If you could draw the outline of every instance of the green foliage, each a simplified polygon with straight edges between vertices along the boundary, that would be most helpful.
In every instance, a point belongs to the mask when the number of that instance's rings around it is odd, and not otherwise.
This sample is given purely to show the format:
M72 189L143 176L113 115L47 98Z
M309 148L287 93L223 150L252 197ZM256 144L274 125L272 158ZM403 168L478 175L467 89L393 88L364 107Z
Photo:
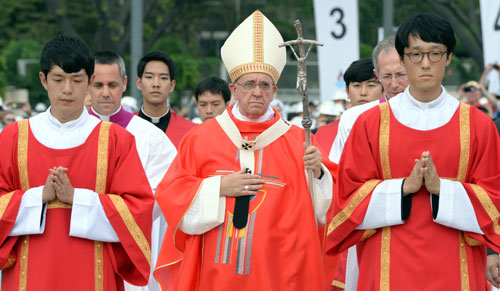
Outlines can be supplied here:
M20 40L12 40L0 55L0 66L2 73L0 76L0 89L1 95L5 95L5 90L7 85L19 88L25 88L29 90L30 101L32 105L41 102L48 103L46 93L43 87L41 86L38 74L40 70L39 63L40 54L43 47L42 43L38 41L30 39L24 39ZM21 59L34 61L27 66L26 76L19 75L18 66L18 61Z

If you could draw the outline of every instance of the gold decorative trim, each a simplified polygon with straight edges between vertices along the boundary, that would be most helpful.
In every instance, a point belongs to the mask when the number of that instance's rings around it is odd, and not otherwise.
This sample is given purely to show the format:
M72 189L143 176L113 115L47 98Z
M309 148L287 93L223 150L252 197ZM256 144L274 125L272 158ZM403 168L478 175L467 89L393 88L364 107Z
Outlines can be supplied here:
M6 209L8 204L9 204L12 197L15 191L13 191L11 192L6 194L0 197L0 218L2 218L4 213Z
M113 203L117 209L128 230L131 234L144 255L149 263L151 262L151 251L150 246L145 236L140 228L137 224L132 214L127 206L124 201L123 198L117 195L108 195L110 199Z
M377 231L378 230L372 229L367 229L363 234L360 240L361 241L363 241L373 236Z
M379 140L379 147L381 164L383 176L384 180L390 179L392 178L391 174L389 154L389 149L390 127L390 111L388 102L384 102L379 105L380 111L380 117Z
M265 63L261 63L253 62L249 63L243 64L233 68L229 73L230 79L234 82L240 77L244 74L257 72L269 74L273 80L276 85L279 79L279 74L277 70L272 65Z
M72 208L72 205L65 203L61 201L57 198L48 203L47 207L48 209L63 208Z
M0 269L0 270L4 270L10 268L15 264L17 260L15 256L11 254L10 253L6 262Z
M29 238L28 234L22 237L21 249L20 254L20 265L19 286L19 291L24 291L26 290L27 282L27 276L28 260Z
M341 212L337 213L330 223L328 229L328 235L330 235L337 227L343 223L350 217L354 210L366 197L375 187L381 180L370 180L365 182L353 196L348 203L342 210Z
M108 161L108 155L109 133L111 122L103 121L101 123L100 133L99 131L97 166L96 181L95 192L101 194L105 194L106 190L106 184Z
M381 253L381 257L380 261L381 263L380 286L380 291L390 291L390 248L391 232L390 225L382 229Z
M459 243L460 269L461 287L461 291L469 291L470 288L469 283L468 265L467 258L466 248L463 235L463 232L459 231Z
M499 223L500 214L498 210L493 203L491 199L483 188L477 185L473 184L469 184L485 210L493 223L494 228L494 232L499 235L500 235L500 227L498 221Z
M464 239L467 244L467 245L472 246L477 246L481 245L481 243L475 239L468 237L464 232Z
M345 283L339 282L341 281L333 280L331 285L337 287L342 288L340 289L345 289Z
M28 136L29 126L28 119L25 119L18 122L18 153L17 155L18 161L19 179L20 177L21 188L23 192L28 190L29 188L28 169L27 165L28 153Z
M106 190L106 185L108 161L109 132L110 130L111 122L102 121L100 126L99 133L97 153L97 160L96 179L95 192L99 194L105 194ZM101 291L104 289L103 284L104 280L103 261L103 242L99 241L94 241L94 269L95 291Z
M263 55L263 26L264 26L262 13L260 11L256 11L253 15L253 22L254 26L253 31L253 46L254 58L254 62L259 63L263 63L264 56Z
M463 182L465 181L469 159L470 143L470 106L466 104L461 103L460 106L460 157L457 178L458 181Z
M94 273L95 279L95 291L102 291L103 289L103 273L104 275L103 268L103 242L99 241L94 241L94 253L95 275Z

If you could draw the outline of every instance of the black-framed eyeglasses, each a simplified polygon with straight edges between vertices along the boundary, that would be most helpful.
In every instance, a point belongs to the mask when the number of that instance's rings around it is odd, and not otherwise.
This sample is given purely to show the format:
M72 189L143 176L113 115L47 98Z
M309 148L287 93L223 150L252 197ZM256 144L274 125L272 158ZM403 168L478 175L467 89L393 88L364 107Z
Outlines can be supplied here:
M443 55L447 54L447 52L445 51L421 52L416 51L416 52L405 53L405 55L409 58L411 62L416 63L420 63L423 59L424 55L427 55L430 62L436 63L442 60Z
M269 91L274 85L267 82L256 83L251 81L249 81L244 83L234 82L237 84L243 87L244 90L249 91L254 90L257 86L263 91Z

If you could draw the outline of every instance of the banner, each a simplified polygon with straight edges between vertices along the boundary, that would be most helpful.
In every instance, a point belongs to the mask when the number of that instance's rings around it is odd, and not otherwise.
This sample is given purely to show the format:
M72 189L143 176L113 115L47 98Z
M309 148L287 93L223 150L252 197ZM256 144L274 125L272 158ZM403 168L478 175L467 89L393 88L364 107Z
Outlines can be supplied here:
M484 63L485 67L489 64L496 64L500 65L500 1L496 0L480 0L481 23L482 29L483 51ZM488 76L489 86L488 91L497 94L500 92L500 84L498 71L493 70Z
M324 44L323 47L318 47L318 62L320 89L321 100L331 100L337 90L345 90L345 84L343 80L343 76L344 72L352 62L359 59L359 36L358 13L358 0L314 0L314 6L316 33L316 39Z

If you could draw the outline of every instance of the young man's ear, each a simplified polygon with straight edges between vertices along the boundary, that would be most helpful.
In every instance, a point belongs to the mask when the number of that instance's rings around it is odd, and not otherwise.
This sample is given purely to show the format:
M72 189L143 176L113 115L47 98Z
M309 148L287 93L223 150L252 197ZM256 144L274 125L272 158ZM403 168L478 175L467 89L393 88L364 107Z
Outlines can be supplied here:
M39 76L42 86L46 89L44 90L48 90L47 83L47 79L44 73L43 72L39 72Z

